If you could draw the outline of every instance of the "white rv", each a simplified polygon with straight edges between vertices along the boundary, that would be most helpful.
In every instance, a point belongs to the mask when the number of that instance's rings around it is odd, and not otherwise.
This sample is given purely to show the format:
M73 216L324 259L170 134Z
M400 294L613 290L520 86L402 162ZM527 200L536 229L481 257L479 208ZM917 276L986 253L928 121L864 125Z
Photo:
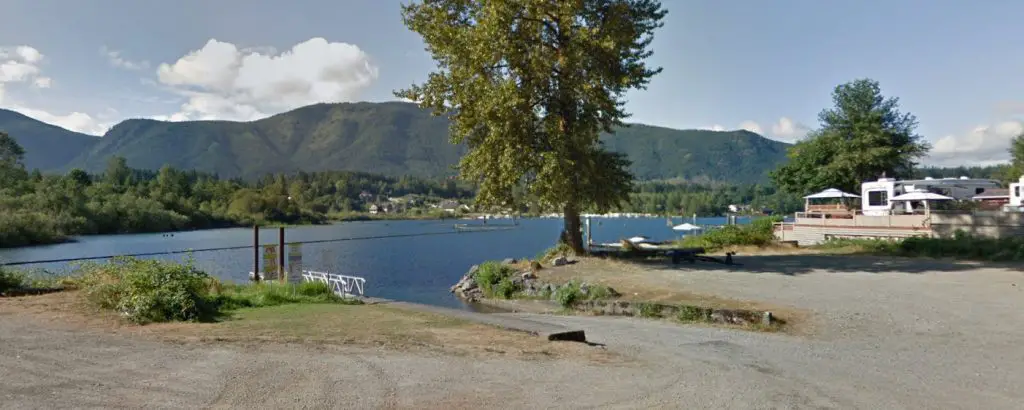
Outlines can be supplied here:
M1024 174L1019 178L1018 182L1009 184L1009 197L1008 210L1019 211L1024 210L1024 199L1022 196L1024 189Z
M874 216L889 215L894 208L890 198L903 194L915 191L927 191L961 200L968 200L988 189L995 189L1003 187L998 181L987 179L972 179L967 177L938 179L928 177L920 180L897 180L889 178L881 178L876 181L862 183L861 190L862 211L864 215ZM907 212L911 211L911 204L906 202Z

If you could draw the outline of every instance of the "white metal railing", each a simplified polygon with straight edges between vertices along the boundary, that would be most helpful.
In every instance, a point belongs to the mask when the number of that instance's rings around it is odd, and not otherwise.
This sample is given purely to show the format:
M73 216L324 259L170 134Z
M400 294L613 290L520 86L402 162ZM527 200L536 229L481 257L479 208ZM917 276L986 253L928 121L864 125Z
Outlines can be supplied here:
M302 276L305 281L318 281L329 285L335 293L341 296L364 296L365 278L327 273L327 272L312 271L304 270Z

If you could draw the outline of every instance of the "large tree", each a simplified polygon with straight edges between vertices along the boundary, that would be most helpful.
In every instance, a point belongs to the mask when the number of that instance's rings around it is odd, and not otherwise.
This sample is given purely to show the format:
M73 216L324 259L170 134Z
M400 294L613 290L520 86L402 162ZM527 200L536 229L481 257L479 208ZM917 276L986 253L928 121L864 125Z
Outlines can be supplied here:
M0 131L0 189L14 184L17 181L24 179L27 175L23 162L25 153L24 149L19 145L15 139L4 132Z
M837 86L832 93L834 107L822 111L819 115L820 128L788 150L789 161L770 175L779 188L792 193L807 194L827 188L835 188L856 192L861 182L883 176L901 178L910 176L919 159L928 152L931 146L916 133L917 121L912 114L900 112L897 98L883 96L878 82L868 79L862 79Z
M563 210L567 243L577 252L584 252L580 226L580 212L589 208L602 212L628 199L632 178L627 169L629 163L622 155L606 151L598 139L600 132L610 132L629 115L623 110L623 94L630 89L643 89L661 69L645 65L654 30L660 27L666 12L656 0L425 0L402 7L404 24L422 36L438 67L424 83L395 93L450 119L452 143L466 143L469 149L459 166L461 176L478 184L477 205L513 208L516 188L524 185L545 205Z
M1011 155L1011 164L1010 169L1011 174L1009 179L1015 183L1024 173L1024 132L1013 139L1009 151Z

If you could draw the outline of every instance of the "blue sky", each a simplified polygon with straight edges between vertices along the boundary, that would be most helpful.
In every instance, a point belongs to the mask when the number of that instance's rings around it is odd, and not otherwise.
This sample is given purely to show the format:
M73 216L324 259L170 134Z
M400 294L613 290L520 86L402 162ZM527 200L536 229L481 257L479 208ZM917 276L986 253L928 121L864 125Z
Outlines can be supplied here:
M817 124L817 112L830 105L830 90L838 84L867 76L880 81L885 94L900 97L903 109L919 116L921 133L936 144L929 164L978 164L1006 160L1008 139L1024 130L1024 26L1019 21L1024 12L1024 2L1005 0L973 2L951 0L827 1L801 0L755 1L669 0L663 2L669 13L665 27L656 34L654 63L665 68L648 90L630 93L628 108L634 115L632 121L677 128L752 129L777 140L792 141ZM6 22L0 28L0 106L69 128L97 134L124 118L249 120L318 101L392 100L391 91L424 79L433 66L418 37L401 26L398 0L301 1L287 2L256 0L182 1L167 3L112 0L77 2L51 0L1 0ZM301 45L283 59L279 54Z

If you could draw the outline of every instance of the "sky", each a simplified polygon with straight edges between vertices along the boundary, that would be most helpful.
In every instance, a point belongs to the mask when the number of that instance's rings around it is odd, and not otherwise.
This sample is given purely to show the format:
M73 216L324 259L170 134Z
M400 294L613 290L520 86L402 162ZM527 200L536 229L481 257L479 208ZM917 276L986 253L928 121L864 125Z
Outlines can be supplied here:
M918 132L933 144L928 165L985 165L1008 160L1009 139L1024 130L1024 2L1011 0L871 0L849 1L795 0L662 0L669 13L662 28L656 32L650 64L664 68L647 89L628 93L629 121L682 129L747 129L777 140L793 142L818 126L817 113L831 105L831 91L837 85L864 77L879 81L885 95L899 98L902 110L918 116ZM394 101L392 91L423 81L435 66L418 35L402 26L398 0L238 0L157 2L125 0L0 0L5 22L0 25L0 106L68 129L98 135L126 118L150 118L175 121L208 119L253 120L317 102Z

